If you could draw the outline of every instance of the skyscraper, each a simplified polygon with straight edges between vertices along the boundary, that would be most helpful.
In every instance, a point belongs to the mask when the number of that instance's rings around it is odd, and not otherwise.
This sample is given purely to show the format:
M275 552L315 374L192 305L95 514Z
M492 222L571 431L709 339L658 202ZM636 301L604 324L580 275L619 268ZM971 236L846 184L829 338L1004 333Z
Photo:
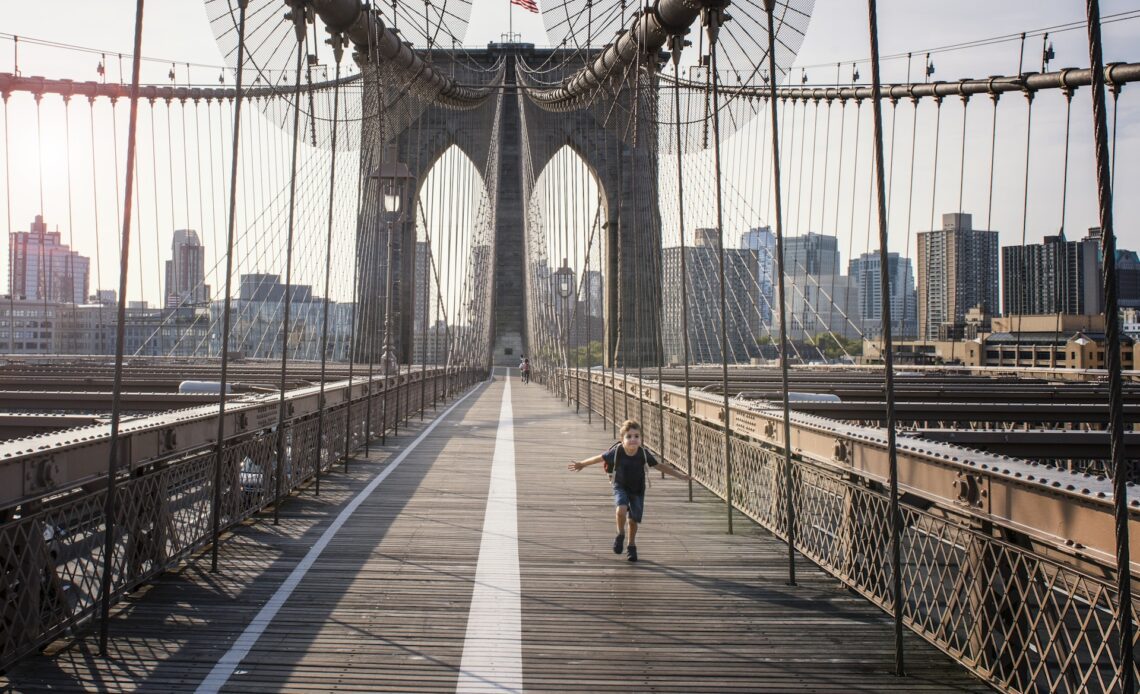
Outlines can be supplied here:
M165 264L165 308L174 308L182 306L205 305L210 301L209 286L205 284L204 251L196 231L188 229L174 231L172 243L172 257Z
M841 271L837 237L809 231L806 235L785 238L784 248L785 260L785 274L792 276L803 274L818 276L831 275L839 275Z
M888 253L888 260L892 335L896 338L911 338L917 334L917 297L910 258L901 258L898 253ZM866 337L877 337L882 335L881 266L879 252L866 252L849 262L849 275L858 288L859 307L863 329Z
M684 356L684 340L688 339L691 363L713 363L721 361L720 272L716 230L698 229L695 235L697 245L685 248L687 277L682 277L680 263L682 249L678 247L663 248L664 263L663 305L664 309L663 346L666 360L678 363ZM724 249L727 320L727 357L730 362L746 362L759 354L756 338L759 332L759 321L756 306L757 293L753 271L756 252L739 249ZM688 336L681 334L682 315L681 282L687 282Z
M948 324L953 325L962 323L967 310L981 304L987 312L993 312L998 306L998 250L999 232L990 230L976 230L972 228L972 215L962 213L943 214L943 229L918 232L917 257L918 268L919 332L924 339L938 338L939 325Z
M786 238L784 242L785 294L788 313L788 338L797 341L809 341L823 333L831 333L849 339L860 337L860 331L857 287L853 285L851 277L841 274L841 263L837 237L809 231L806 235Z
M585 279L586 287L585 291L587 304L587 312L590 317L603 317L603 295L604 291L603 276L600 271L595 271L587 270Z
M432 322L428 312L432 302L431 296L435 293L434 284L431 280L430 245L425 241L417 241L415 251L415 265L413 282L414 304L415 310L413 328L416 339L420 336L424 328ZM427 279L427 286L424 285Z
M1046 236L1043 243L1002 247L1003 285L1003 313L1007 315L1062 314L1082 315L1101 313L1101 285L1102 269L1100 263L1099 235L1091 234L1081 241L1066 241L1063 236Z
M28 232L10 232L9 251L10 284L9 293L14 297L37 301L50 301L72 303L83 303L87 300L89 279L89 259L81 255L62 244L60 232L49 232L41 215L36 215Z
M775 236L769 226L753 228L741 236L741 248L756 252L756 261L754 269L758 290L757 305L760 323L764 326L771 326L773 318L773 307L776 300L775 275L776 270L775 255Z

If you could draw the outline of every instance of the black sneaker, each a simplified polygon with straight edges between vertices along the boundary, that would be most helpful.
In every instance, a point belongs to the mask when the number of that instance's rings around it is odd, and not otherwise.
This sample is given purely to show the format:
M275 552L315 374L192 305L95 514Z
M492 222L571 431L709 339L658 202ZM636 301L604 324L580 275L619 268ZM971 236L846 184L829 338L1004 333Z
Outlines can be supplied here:
M637 562L638 558L636 546L631 544L627 549L628 555L627 559L631 562Z
M618 534L615 538L613 545L613 552L616 554L622 554L623 548L625 538L625 534Z

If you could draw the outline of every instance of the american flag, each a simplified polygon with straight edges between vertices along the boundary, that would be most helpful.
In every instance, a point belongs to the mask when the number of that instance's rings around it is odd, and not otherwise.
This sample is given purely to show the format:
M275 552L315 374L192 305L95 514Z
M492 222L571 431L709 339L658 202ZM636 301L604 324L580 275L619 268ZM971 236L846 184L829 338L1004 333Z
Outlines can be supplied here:
M511 4L519 6L533 13L538 13L539 11L537 3L537 0L510 0Z

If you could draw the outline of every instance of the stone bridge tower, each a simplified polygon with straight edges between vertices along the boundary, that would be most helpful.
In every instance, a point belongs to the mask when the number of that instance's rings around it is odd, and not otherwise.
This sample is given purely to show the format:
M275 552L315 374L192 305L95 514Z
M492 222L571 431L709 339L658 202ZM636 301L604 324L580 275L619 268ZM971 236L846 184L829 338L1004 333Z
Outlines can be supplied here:
M479 64L487 70L505 60L501 101L494 96L473 117L434 103L387 126L387 151L405 163L418 188L430 168L451 145L457 146L470 158L485 182L495 177L493 273L491 364L515 366L521 353L528 351L525 230L524 151L529 151L535 178L560 148L570 146L591 168L603 198L605 317L604 351L607 366L655 366L661 358L660 325L660 220L656 174L656 132L650 118L639 119L638 147L604 122L607 108L588 108L567 113L552 113L535 106L518 86L515 69L520 60L532 65L563 62L568 72L582 66L580 59L572 63L570 52L536 48L529 44L490 44L485 50L464 50L463 62ZM379 271L361 272L358 290L358 333L384 324L385 262L387 223L377 208L375 191L365 191L362 205L358 262ZM414 215L404 215L394 228L392 332L395 352L401 364L410 362L415 338L412 322L415 230ZM374 68L365 66L363 151L377 151L376 105ZM492 133L497 133L497 159L488 158ZM356 358L368 359L366 348L357 345ZM524 149L522 119L526 118L528 145ZM455 64L447 57L437 57L437 65ZM462 82L477 82L477 78L469 74Z

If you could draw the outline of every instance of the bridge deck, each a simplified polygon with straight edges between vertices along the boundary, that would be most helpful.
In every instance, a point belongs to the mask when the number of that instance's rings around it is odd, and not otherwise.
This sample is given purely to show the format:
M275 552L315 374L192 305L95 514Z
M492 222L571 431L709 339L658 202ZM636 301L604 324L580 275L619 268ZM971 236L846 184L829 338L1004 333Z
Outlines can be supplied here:
M565 462L600 450L612 441L608 429L574 416L539 386L510 381L514 428L520 632L512 631L510 600L510 532L483 526L497 439L505 385L501 377L469 394L401 461L395 457L432 423L419 424L323 480L320 498L309 489L283 505L280 526L263 517L226 537L219 574L210 574L208 554L133 595L113 612L109 659L99 658L95 636L27 660L0 680L17 691L146 689L156 691L193 690L210 676L227 691L301 690L442 691L518 688L510 669L520 664L525 689L600 691L988 691L987 687L917 637L907 634L909 677L894 678L892 632L889 617L804 561L798 565L799 586L787 587L783 544L740 516L735 535L726 535L724 504L699 488L688 504L685 482L653 476L637 565L612 554L612 505L603 473L594 467L576 475L565 470ZM386 469L390 472L345 521L303 577L293 571L351 501ZM296 588L271 619L254 619L293 574ZM215 667L237 643L252 644L231 669ZM490 608L471 610L476 583L492 593ZM481 666L476 645L478 636L498 640ZM469 613L500 620L479 630L468 625ZM482 540L488 570L475 581ZM520 663L510 660L511 645L522 650ZM254 642L250 623L265 629Z

